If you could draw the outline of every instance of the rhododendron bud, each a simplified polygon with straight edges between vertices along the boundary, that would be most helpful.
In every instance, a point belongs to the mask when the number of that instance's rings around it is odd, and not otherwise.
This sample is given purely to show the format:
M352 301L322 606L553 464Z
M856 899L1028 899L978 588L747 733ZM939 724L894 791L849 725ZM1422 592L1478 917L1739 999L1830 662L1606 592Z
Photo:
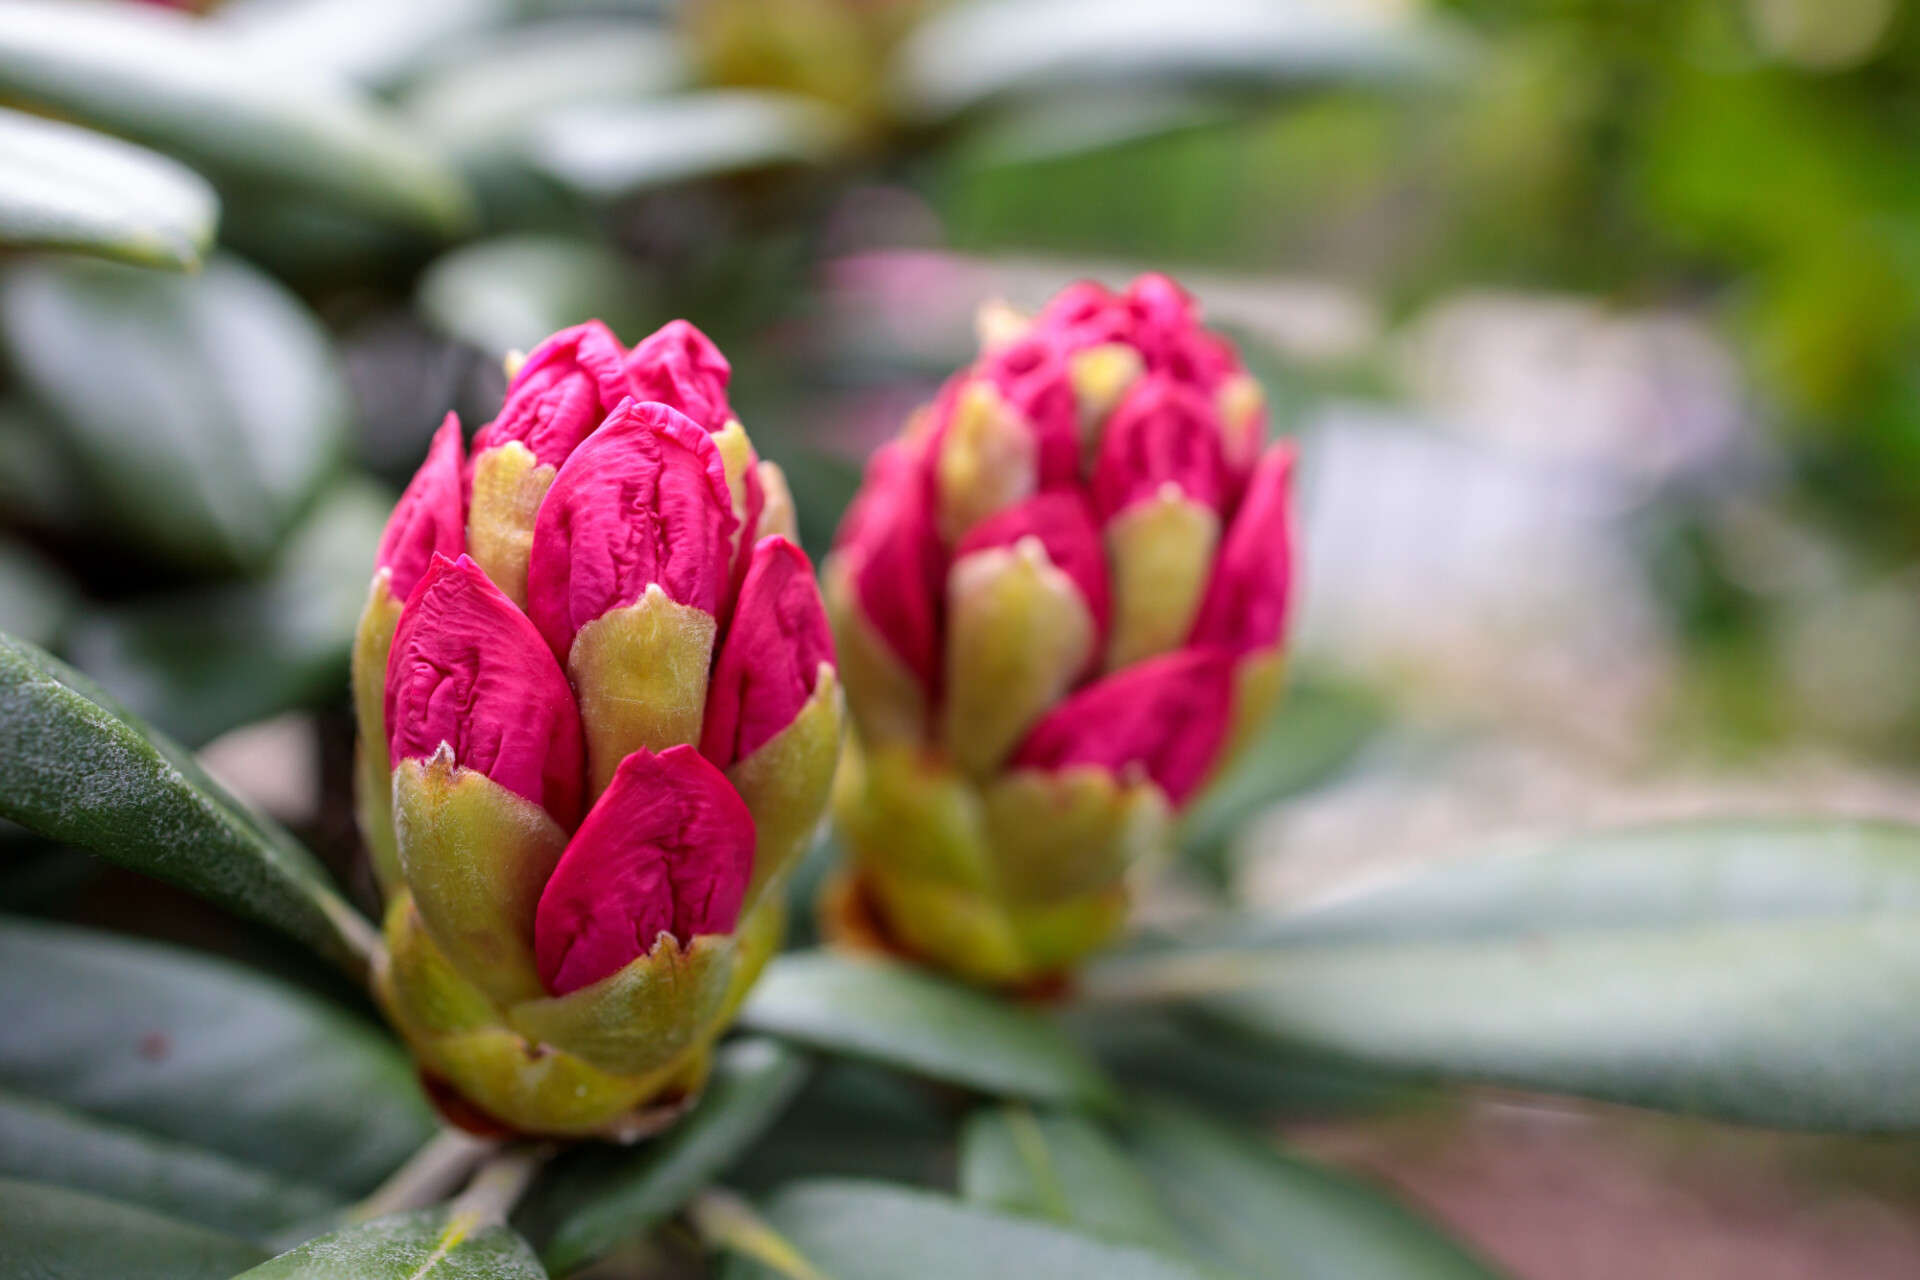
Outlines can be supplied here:
M1127 871L1165 847L1172 821L1207 786L1270 711L1278 695L1293 553L1287 444L1264 447L1265 402L1228 341L1200 327L1192 301L1168 278L1148 275L1119 294L1093 284L1073 285L1030 320L996 307L981 323L984 350L870 467L826 568L827 594L857 737L836 785L836 811L854 865L826 902L829 929L900 951L984 983L1016 986L1059 977L1124 924Z
M355 654L361 814L388 908L378 995L452 1115L539 1135L639 1133L702 1087L712 1044L784 931L781 881L817 831L838 755L843 712L829 625L809 561L790 540L792 501L777 470L758 460L725 399L727 364L697 330L678 321L628 354L602 325L582 325L542 344L516 374L501 414L475 437L472 467L463 467L459 423L449 418L389 523Z

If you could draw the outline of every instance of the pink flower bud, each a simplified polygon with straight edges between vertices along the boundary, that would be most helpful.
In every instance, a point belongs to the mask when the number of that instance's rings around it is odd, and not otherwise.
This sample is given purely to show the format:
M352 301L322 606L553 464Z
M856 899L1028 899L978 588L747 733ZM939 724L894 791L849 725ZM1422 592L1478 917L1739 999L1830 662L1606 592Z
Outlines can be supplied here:
M1220 553L1192 634L1192 644L1222 647L1237 655L1278 645L1285 625L1292 582L1293 544L1290 486L1295 450L1284 441L1269 448L1257 464Z
M570 828L580 813L584 758L581 726L570 687L536 629L470 559L437 556L407 601L395 634L387 671L385 713L392 762L433 757L445 743L458 766L484 774L500 786L545 809L561 826Z
M638 344L626 358L625 369L629 393L639 401L661 403L677 410L712 433L721 430L733 416L726 396L732 367L706 335L686 320L674 320Z
M754 549L726 639L723 643L710 681L700 752L722 770L749 755L790 724L814 694L822 664L833 665L832 637L811 564L802 550L781 536L763 539Z
M622 365L624 354L618 339L599 321L591 321L557 333L537 346L511 380L501 412L475 435L474 456L516 440L529 450L538 464L558 467L627 394L627 380Z
M1206 776L1225 738L1232 712L1234 664L1224 650L1186 649L1145 660L1088 685L1061 702L1036 725L1013 759L1014 765L1057 771L1077 765L1096 765L1119 775L1138 768L1155 782L1176 807L1182 804Z
M435 556L458 557L465 551L466 489L463 480L463 442L458 416L449 412L433 439L426 459L408 485L390 517L376 554L376 568L390 570L389 592L394 599L404 601L427 571Z
M730 581L730 537L736 524L722 460L709 435L685 416L665 405L627 400L560 468L536 518L528 574L528 613L563 662L579 629L608 611L637 602L650 584L659 584L670 600L718 616Z
M1020 340L992 354L985 363L984 372L1007 403L1020 412L1035 434L1038 487L1044 492L1078 484L1081 452L1078 430L1078 410L1069 370L1059 343L1041 335Z
M921 443L902 441L883 446L870 461L861 491L844 517L835 551L852 565L858 603L869 622L926 691L937 687L940 645L937 612L946 567L936 528L931 483Z
M1159 497L1169 483L1186 499L1218 511L1226 504L1230 488L1217 412L1208 397L1163 375L1150 374L1136 383L1113 413L1102 435L1090 489L1098 515L1106 521L1135 504Z
M756 830L745 803L723 774L690 746L679 745L657 754L642 749L627 757L564 851L540 898L533 928L539 974L550 992L561 996L600 981L651 951L662 933L687 946L698 935L729 933L735 926L752 869Z
M1028 535L1039 539L1052 565L1067 575L1077 587L1096 625L1096 656L1104 642L1111 619L1111 595L1106 554L1087 499L1075 490L1040 494L990 517L971 529L955 549L955 560L994 547L1012 546Z

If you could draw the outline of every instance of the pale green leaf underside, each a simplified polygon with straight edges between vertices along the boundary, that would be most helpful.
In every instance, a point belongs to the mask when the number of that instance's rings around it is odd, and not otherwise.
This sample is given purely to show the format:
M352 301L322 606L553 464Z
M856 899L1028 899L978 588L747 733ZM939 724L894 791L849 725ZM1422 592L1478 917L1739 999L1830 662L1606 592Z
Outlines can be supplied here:
M234 1280L545 1280L546 1274L528 1244L507 1227L482 1223L449 1205L402 1213L347 1227L307 1242L247 1272Z
M115 1201L67 1189L0 1179L0 1274L12 1280L227 1280L238 1270L259 1261L263 1251L241 1240Z

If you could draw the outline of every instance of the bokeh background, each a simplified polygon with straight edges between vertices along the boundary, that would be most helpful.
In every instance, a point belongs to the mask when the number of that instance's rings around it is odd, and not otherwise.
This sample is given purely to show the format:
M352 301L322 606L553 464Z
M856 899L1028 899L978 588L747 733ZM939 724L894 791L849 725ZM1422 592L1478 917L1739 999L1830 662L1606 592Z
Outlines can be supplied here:
M482 424L503 391L502 356L594 315L631 343L675 315L694 319L733 357L740 415L793 481L808 549L823 555L865 455L974 350L974 311L990 298L1032 308L1069 280L1172 270L1238 342L1303 451L1303 578L1291 695L1251 760L1192 821L1192 855L1148 897L1146 920L1176 921L1223 900L1270 906L1501 836L1701 813L1920 814L1920 10L1902 0L237 0L182 9L110 0L0 0L0 230L0 459L0 628L48 646L202 753L210 769L321 848L366 897L348 805L346 654L384 514L445 411ZM1522 1278L1894 1276L1920 1258L1920 1143L1779 1135L1510 1096L1413 1097L1385 1118L1349 1119L1333 1082L1274 1120L1311 1148L1391 1182ZM270 943L146 882L12 832L0 833L0 908L108 923L297 966Z

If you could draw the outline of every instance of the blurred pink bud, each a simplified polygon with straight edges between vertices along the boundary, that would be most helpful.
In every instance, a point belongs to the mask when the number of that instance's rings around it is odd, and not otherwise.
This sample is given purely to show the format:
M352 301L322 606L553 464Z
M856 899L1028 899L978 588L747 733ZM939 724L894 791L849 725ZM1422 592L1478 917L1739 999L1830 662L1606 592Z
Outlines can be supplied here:
M622 366L624 352L617 338L600 321L591 321L555 334L536 347L512 379L499 415L475 435L472 452L476 455L515 440L526 446L538 464L558 467L627 395L627 378Z
M582 730L571 689L537 630L468 557L450 560L438 554L407 601L396 631L386 677L385 712L392 761L431 758L445 743L458 766L482 773L504 788L545 809L561 826L571 828L580 813L584 764Z
M1129 769L1142 769L1178 808L1205 778L1224 741L1231 717L1233 693L1233 663L1222 650L1186 649L1147 659L1082 688L1057 705L1035 727L1014 758L1014 765L1057 771L1076 765L1096 765L1123 776Z
M1293 545L1290 486L1295 453L1290 441L1270 446L1257 465L1220 552L1190 642L1196 645L1220 646L1237 655L1278 644L1285 626L1292 583Z
M376 555L376 568L391 570L388 590L394 599L405 600L426 573L435 556L458 557L465 552L466 490L463 478L463 441L458 416L449 412L433 439L426 459L408 485L390 517Z
M1111 417L1102 435L1092 479L1092 495L1098 514L1104 521L1137 503L1158 497L1165 485L1173 484L1186 498L1217 511L1225 507L1231 488L1216 409L1210 399L1195 389L1161 375L1147 375L1134 384Z
M1022 339L991 355L984 363L984 373L1009 405L1019 411L1036 436L1038 487L1044 491L1075 485L1079 482L1081 451L1078 430L1078 409L1068 367L1059 343L1043 335Z
M1023 537L1037 537L1053 566L1067 575L1077 586L1097 629L1093 654L1102 652L1111 619L1111 593L1105 548L1086 498L1076 490L1040 494L983 520L966 534L955 550L955 560L979 551L1017 544Z
M722 429L733 415L726 396L731 374L730 363L705 334L686 320L674 320L638 344L626 358L625 367L628 391L639 401L666 404L713 433Z
M535 521L528 576L528 613L556 654L564 660L579 629L610 610L635 603L656 582L671 600L718 616L730 581L731 535L736 524L722 459L708 432L671 407L627 399L560 468Z
M935 688L940 657L937 606L946 570L935 523L930 477L922 462L922 444L898 440L882 447L869 462L862 488L845 515L836 547L853 564L855 587L863 614L926 690Z
M833 665L832 636L811 563L802 550L782 536L763 538L755 547L728 633L715 665L709 689L700 752L723 770L750 754L791 723L815 692L821 664Z
M540 896L534 923L535 952L540 976L550 992L561 996L605 978L653 949L661 933L671 934L684 947L697 936L732 932L752 873L756 829L746 804L722 773L690 746L682 744L657 754L643 749L627 757L566 848Z

